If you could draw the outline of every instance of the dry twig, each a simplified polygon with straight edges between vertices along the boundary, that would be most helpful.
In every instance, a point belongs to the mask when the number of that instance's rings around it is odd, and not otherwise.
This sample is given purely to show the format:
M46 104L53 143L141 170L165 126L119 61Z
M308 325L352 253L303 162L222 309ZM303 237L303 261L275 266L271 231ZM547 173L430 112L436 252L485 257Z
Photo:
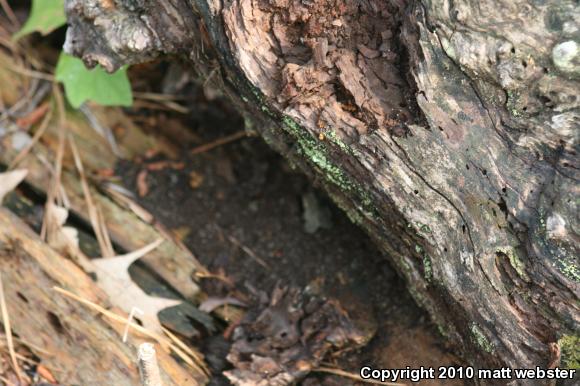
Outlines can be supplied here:
M248 256L254 260L263 267L267 269L271 269L271 267L261 258L252 250L248 247L244 245L238 240L234 237L228 235L227 237L230 241L230 242L238 247L244 251Z
M16 28L20 28L20 24L17 18L12 9L6 0L0 0L0 4L2 8L2 9L10 21L12 25Z
M162 386L159 368L157 361L156 352L152 343L142 343L138 349L138 365L141 378L141 382L143 386Z
M178 112L179 113L185 114L189 112L189 108L175 102L175 100L183 99L178 96L165 94L160 94L145 92L134 92L133 95L138 100L140 107L158 109L160 107ZM147 102L149 101L154 102L154 103Z
M220 146L236 141L249 135L246 130L242 130L230 135L220 138L216 140L200 146L196 147L190 151L190 154L194 155L206 152Z
M97 117L90 108L88 104L84 103L79 110L82 112L90 126L99 134L106 139L113 152L117 157L121 157L121 153L115 137L111 128L106 125L101 124L101 123Z
M14 66L15 67L8 67L7 69L18 74L26 76L35 79L39 79L48 81L53 82L55 81L55 77L53 75L39 71L26 69L27 68L22 68Z

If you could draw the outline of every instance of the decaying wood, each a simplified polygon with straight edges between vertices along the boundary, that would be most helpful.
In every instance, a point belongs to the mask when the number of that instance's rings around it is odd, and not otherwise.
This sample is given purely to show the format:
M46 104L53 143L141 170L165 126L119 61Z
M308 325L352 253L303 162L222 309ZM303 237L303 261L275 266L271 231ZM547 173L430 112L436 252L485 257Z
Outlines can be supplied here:
M103 318L81 304L57 294L53 287L62 287L87 300L100 304L107 304L106 296L85 273L69 260L59 255L40 239L32 230L13 214L0 207L0 267L5 285L4 289L13 332L23 340L30 343L30 348L46 367L50 368L61 384L102 385L132 385L140 383L136 357L137 347L143 340L133 336L129 343L123 343L121 339L123 324ZM190 369L186 370L165 352L158 350L162 378L167 385L180 385L204 383L207 377Z
M270 144L327 189L336 202L372 235L406 279L415 298L429 311L443 333L459 344L467 358L479 366L535 367L555 363L553 344L579 334L580 270L578 260L578 142L580 76L578 30L580 11L572 0L469 1L341 0L234 0L227 2L204 0L154 2L66 0L69 23L65 48L91 65L99 63L110 70L163 55L178 55L187 58L196 72L221 88L246 115L247 125L260 132Z

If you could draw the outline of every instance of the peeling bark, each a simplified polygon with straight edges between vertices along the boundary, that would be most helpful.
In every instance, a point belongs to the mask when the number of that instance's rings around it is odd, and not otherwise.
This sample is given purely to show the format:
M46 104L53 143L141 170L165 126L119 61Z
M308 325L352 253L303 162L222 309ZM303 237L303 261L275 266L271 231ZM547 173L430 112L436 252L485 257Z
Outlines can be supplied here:
M271 145L323 186L340 206L375 239L408 282L410 291L475 366L545 367L557 360L553 347L559 339L580 334L580 291L578 195L578 146L580 70L579 43L580 10L574 1L540 0L515 1L369 0L234 0L108 1L66 0L69 27L65 48L92 66L99 62L109 70L165 55L186 58L196 72L216 85L245 113L247 124L258 130Z

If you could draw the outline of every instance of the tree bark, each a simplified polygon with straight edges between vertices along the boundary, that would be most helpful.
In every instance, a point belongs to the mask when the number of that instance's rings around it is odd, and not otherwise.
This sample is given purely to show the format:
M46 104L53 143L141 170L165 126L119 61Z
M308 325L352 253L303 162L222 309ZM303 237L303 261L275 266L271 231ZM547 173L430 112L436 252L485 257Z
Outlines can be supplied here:
M407 281L414 298L427 309L444 334L457 343L464 356L476 366L547 367L559 363L558 341L565 355L574 355L563 342L578 340L580 277L578 257L578 144L580 67L578 22L580 11L574 1L544 0L509 1L377 0L232 0L110 1L66 0L69 25L65 49L82 58L89 67L99 63L111 71L127 63L139 63L165 54L186 58L199 76L219 87L245 115L247 125L260 132L264 139L322 186L343 209L372 236Z

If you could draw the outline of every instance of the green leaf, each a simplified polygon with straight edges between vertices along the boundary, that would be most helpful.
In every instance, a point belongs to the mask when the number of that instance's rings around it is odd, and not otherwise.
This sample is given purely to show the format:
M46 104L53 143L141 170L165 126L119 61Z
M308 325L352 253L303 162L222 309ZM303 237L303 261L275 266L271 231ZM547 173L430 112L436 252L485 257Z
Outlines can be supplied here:
M12 36L15 40L27 34L34 32L39 32L43 35L46 35L56 29L66 24L66 18L64 8L64 0L33 0L29 17L22 29Z
M98 66L92 70L87 69L81 60L63 52L60 56L56 69L56 79L64 84L65 92L69 103L75 108L79 108L85 101L90 100L105 106L117 105L118 106L130 106L133 102L131 87L127 74L127 68L125 67L112 74L107 73L102 67Z

